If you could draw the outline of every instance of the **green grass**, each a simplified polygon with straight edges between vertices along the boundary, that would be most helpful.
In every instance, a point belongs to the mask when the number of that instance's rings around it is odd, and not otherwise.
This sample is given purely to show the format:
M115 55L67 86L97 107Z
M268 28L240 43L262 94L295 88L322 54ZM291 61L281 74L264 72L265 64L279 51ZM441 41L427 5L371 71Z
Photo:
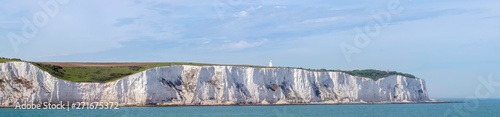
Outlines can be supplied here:
M220 64L191 63L185 62L170 62L149 64L140 66L124 66L102 67L79 67L61 66L57 66L53 65L34 62L30 62L30 63L47 72L53 76L64 80L76 82L108 82L117 80L127 76L147 70L152 68L165 66L180 65L208 66L213 65L222 65ZM292 67L270 67L266 66L246 65L229 65L232 66L239 66L257 68L282 68L301 69L310 71L325 72L343 72L355 76L370 78L376 80L387 77L393 75L399 75L411 78L417 78L410 74L397 72L393 71L384 71L371 69L363 70L356 70L348 71L336 70L316 69L312 69ZM0 57L0 63L7 62L18 61L22 61L21 59L11 58L6 58Z
M23 61L23 60L15 58L8 58L0 57L0 63L11 62L16 62Z
M358 76L370 78L374 80L376 80L390 76L395 75L399 75L410 78L416 78L415 76L410 74L397 72L395 71L386 71L370 69L366 69L368 70L360 70L346 71L342 71L344 72L351 75L356 76Z
M180 65L200 65L198 66L207 65L211 65L213 64L191 63L176 62L166 63L158 63L139 66L123 66L101 67L84 67L58 66L40 63L32 62L30 63L34 65L54 76L64 80L76 82L105 82L114 81L133 74L138 73L145 70L157 67L165 66Z

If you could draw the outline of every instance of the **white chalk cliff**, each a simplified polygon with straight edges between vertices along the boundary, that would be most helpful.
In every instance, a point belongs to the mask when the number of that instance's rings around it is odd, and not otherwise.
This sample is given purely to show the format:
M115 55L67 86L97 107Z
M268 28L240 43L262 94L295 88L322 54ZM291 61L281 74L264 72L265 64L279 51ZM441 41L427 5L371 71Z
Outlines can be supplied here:
M217 105L240 104L280 104L337 103L386 103L419 102L429 101L424 80L419 78L409 78L395 75L375 81L371 79L354 76L341 72L318 72L288 68L257 68L238 66L196 66L182 65L153 68L124 78L116 81L104 83L84 83L61 80L29 63L23 62L0 63L0 106L13 106L18 102L38 103L47 102L57 103L61 101L80 102L118 102L122 105Z

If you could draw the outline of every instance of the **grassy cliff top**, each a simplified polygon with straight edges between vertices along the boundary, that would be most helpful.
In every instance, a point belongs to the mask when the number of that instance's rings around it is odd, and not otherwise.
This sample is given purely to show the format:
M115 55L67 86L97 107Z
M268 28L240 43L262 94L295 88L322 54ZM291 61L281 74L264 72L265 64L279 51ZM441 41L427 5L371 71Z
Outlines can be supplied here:
M165 66L180 65L209 66L212 65L222 65L220 64L192 63L186 62L155 62L157 63L149 62L144 62L114 63L98 63L72 62L28 62L47 72L55 77L65 80L69 81L78 82L107 82L117 80L127 76L147 70L152 68ZM411 78L415 78L415 76L409 74L392 71L386 71L370 69L364 70L343 71L339 70L314 69L310 69L290 67L285 67L287 68L309 70L307 71L330 72L343 72L355 76L370 78L376 80L387 77L393 75L399 75ZM0 58L0 63L5 62L27 62L20 59L8 58ZM266 68L281 68L279 67L256 66L254 65L228 65L231 66L241 66L245 67Z
M358 76L370 78L374 80L376 80L390 76L394 75L398 75L410 78L416 78L415 76L411 74L398 72L394 71L386 71L370 69L365 69L367 70L358 70L346 71L342 71L344 72L351 75L356 76Z
M0 57L0 63L9 62L23 61L21 59L13 58L8 58Z
M210 65L212 64L190 63L179 62L157 63L101 63L103 64L97 63L76 63L79 65L69 65L61 63L49 63L33 62L29 62L32 64L49 73L54 76L64 80L72 81L77 82L107 82L116 80L137 73L153 68L157 67L177 65ZM74 62L70 64L75 64Z
M336 70L318 69L312 69L300 68L296 68L298 69L302 69L310 71L327 72L343 72L350 75L355 76L370 78L371 79L376 80L390 76L394 75L398 75L410 78L416 78L415 76L411 74L398 72L394 71L387 71L371 69L357 70L346 71L340 70Z

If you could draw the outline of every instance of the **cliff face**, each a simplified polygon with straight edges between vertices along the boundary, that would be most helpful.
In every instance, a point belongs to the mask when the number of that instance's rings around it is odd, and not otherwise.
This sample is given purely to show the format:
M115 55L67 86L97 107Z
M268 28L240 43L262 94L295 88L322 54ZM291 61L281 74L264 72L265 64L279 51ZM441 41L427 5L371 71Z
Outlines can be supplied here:
M340 72L315 72L298 69L280 68L256 68L236 66L191 66L183 65L153 68L124 78L113 82L103 83L82 83L65 81L54 77L33 65L23 62L11 62L9 63L0 63L0 106L12 106L17 102L39 103L46 102L58 103L60 101L81 102L79 101L92 102L98 101L105 102L118 102L122 105L212 105L239 104L288 104L311 103L388 103L411 102L423 102L429 100L424 80L417 78L408 78L401 76L392 76L375 81L370 79L353 76Z

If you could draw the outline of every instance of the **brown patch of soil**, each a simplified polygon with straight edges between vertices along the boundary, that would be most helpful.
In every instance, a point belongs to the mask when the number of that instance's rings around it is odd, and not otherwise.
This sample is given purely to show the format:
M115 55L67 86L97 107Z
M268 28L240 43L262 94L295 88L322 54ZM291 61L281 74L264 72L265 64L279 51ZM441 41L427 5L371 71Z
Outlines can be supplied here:
M275 90L279 89L278 88L278 85L276 84L272 84L272 88Z
M20 84L21 84L28 89L32 89L33 88L32 83L31 81L23 79L15 79L14 82Z

